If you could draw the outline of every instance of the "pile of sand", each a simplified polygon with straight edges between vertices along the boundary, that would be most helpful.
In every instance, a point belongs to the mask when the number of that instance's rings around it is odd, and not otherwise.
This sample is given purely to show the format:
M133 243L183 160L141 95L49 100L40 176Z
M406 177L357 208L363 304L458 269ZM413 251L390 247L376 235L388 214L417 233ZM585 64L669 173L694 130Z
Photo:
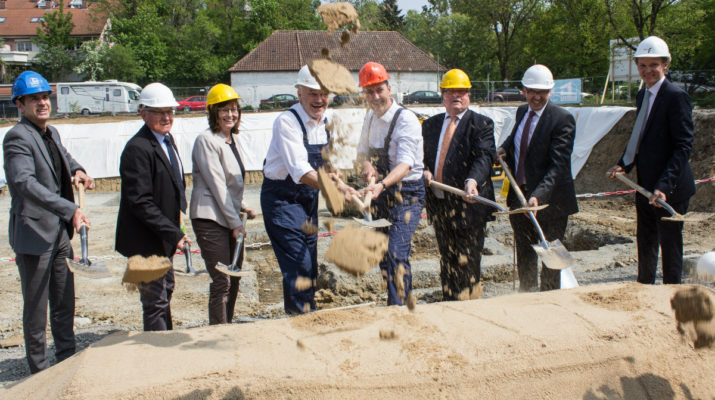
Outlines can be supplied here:
M632 283L619 283L542 293L523 294L480 300L419 305L412 314L404 307L370 307L322 311L291 318L247 324L214 326L162 333L119 332L104 339L79 354L0 393L1 398L103 399L250 398L369 398L392 399L419 398L712 398L715 375L715 350L708 348L696 350L678 334L669 302L680 286L651 286Z

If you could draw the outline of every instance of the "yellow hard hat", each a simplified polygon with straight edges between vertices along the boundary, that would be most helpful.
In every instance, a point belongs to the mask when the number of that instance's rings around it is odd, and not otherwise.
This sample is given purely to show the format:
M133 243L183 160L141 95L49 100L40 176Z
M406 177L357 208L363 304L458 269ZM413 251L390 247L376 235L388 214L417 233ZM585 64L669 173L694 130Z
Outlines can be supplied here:
M452 69L445 73L440 84L440 89L468 89L472 87L470 80L467 74L463 71L459 69Z
M209 91L207 95L207 111L209 106L231 100L236 100L240 99L237 93L232 87L225 84L219 83L212 87Z

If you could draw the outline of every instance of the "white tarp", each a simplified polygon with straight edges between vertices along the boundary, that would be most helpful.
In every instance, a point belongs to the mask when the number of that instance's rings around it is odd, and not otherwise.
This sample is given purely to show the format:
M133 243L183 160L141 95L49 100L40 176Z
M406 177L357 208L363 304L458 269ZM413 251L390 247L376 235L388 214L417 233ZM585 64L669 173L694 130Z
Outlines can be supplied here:
M60 124L54 125L59 131L63 144L77 161L85 168L89 175L96 178L113 177L118 176L120 156L125 144L143 126L141 120L94 124ZM625 113L634 108L628 107L567 108L576 118L576 135L572 161L572 170L575 177L585 163L594 145L605 136ZM273 122L278 113L243 113L240 131L239 144L244 164L247 170L261 170L271 139ZM351 168L360 134L365 108L329 110L341 120L342 132L349 132L344 141L344 145L339 152L339 160L333 160L338 168ZM184 118L176 117L172 131L187 173L191 171L191 152L196 136L209 127L205 117ZM485 107L471 106L473 110L491 118L495 124L495 142L500 145L507 138L514 126L516 107ZM414 111L431 116L445 111L443 107L419 107ZM12 127L2 127L0 131L0 138L4 138L5 134ZM0 173L0 179L5 179L4 168ZM614 153L614 164L619 155ZM621 148L613 151L620 152Z

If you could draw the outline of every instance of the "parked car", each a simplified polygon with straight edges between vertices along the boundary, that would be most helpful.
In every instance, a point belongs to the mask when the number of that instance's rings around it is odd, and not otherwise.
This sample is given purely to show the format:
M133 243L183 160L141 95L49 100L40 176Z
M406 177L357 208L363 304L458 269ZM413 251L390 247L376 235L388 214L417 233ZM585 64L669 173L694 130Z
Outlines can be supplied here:
M331 105L335 106L339 106L344 104L349 105L358 105L363 103L364 99L363 95L360 93L344 95L334 95Z
M17 107L15 103L8 99L4 100L0 100L0 118L15 118L19 117L19 112Z
M417 104L419 103L424 104L438 104L442 102L440 94L436 92L424 90L425 91L418 91L408 94L403 97L403 104Z
M179 106L178 107L179 110L188 111L201 111L206 110L206 95L197 95L189 97L184 100L178 102Z
M290 94L278 94L270 97L266 99L260 100L260 108L263 109L284 108L288 108L295 104L299 102L298 98L294 95Z
M501 88L503 89L498 89L488 95L486 100L489 102L497 102L520 101L526 101L526 98L519 89L513 88Z

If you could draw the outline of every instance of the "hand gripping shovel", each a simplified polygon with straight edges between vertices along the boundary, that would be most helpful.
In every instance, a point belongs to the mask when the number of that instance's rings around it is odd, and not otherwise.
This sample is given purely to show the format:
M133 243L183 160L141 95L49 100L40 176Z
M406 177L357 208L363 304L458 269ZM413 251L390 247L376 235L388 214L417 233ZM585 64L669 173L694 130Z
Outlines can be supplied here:
M364 219L352 218L363 225L373 228L381 228L388 227L392 225L388 220L384 219L379 219L373 222L371 211L370 213L370 208L372 197L372 192L366 194L364 202L359 200L356 196L352 196L351 199L360 209L364 215ZM371 177L369 184L371 185L375 183L375 178Z
M713 215L712 213L696 212L689 212L684 215L677 213L671 206L661 199L659 198L655 200L672 216L668 217L662 217L661 219L665 221L682 222L699 222L707 220ZM641 186L632 181L620 173L616 173L616 178L627 185L634 189L639 193L649 199L652 198L653 194Z
M520 214L527 213L531 211L537 211L548 207L548 205L542 205L535 207L525 207L513 210L509 210L497 203L486 198L476 195L468 195L468 197L478 202L495 208L500 211L493 213L495 215L499 215ZM467 193L460 189L432 180L430 182L430 186L439 189L443 191L452 193L459 196L463 196Z
M105 264L101 262L91 262L88 257L88 228L83 224L80 228L81 256L82 258L76 261L73 259L67 259L68 263L68 266L72 272L92 278L99 279L111 276ZM84 210L84 196L85 198L84 184L79 181L78 190L79 208Z
M192 264L191 253L191 247L189 243L185 242L184 252L185 256L186 263L186 267L185 274L198 275L197 271L193 268ZM181 230L185 235L185 229L183 217L183 213L180 211L180 226Z
M244 235L241 233L237 236L236 245L233 256L232 263L230 266L228 266L220 262L217 263L216 268L219 271L227 275L234 277L239 277L246 276L248 272L242 271L240 264L238 266L238 261L244 239ZM247 213L242 216L242 224L245 230L247 217Z
M548 243L537 220L532 211L528 211L528 215L540 238L540 243L532 246L539 257L541 257L543 262L548 268L558 270L563 270L569 267L576 262L571 255L558 239ZM501 164L511 184L511 188L515 191L519 200L523 207L527 207L527 202L517 183L508 167L506 162L500 157ZM562 272L562 282L563 278L564 272ZM566 273L572 275L570 271Z

